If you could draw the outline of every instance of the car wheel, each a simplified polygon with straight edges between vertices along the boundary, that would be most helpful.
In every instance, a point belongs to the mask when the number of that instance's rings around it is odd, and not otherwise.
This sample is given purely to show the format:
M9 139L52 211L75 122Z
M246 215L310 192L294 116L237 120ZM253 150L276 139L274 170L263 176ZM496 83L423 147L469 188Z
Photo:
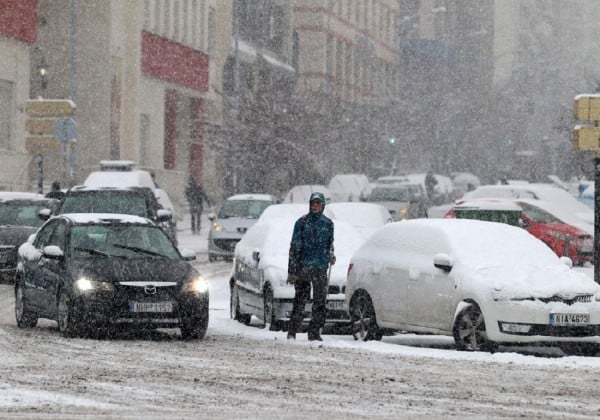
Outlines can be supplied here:
M235 285L231 287L230 298L230 318L246 325L249 325L251 320L251 314L243 314L240 312L239 301L239 297L237 288Z
M32 328L36 326L38 321L37 314L33 311L27 306L27 302L24 296L24 291L22 285L19 283L17 283L15 294L15 313L17 325L20 328Z
M370 297L365 293L360 293L352 299L350 306L352 333L355 340L360 340L364 341L373 340L381 340L382 334L377 324L374 308Z
M274 312L273 293L271 289L267 287L264 294L263 305L263 316L265 327L272 331L280 331L282 328L281 322L279 320L275 319Z
M67 337L79 337L82 333L81 323L76 313L76 309L73 304L72 300L65 291L60 291L58 300L57 317L59 330L62 336Z
M202 315L198 316L185 317L181 319L181 323L180 327L181 335L184 340L197 339L202 339L205 335L208 327L209 315L208 306L205 306L202 311Z
M487 335L485 323L483 315L478 305L472 304L460 312L456 318L453 329L453 334L457 350L476 351L495 351L498 346L494 343L489 341Z

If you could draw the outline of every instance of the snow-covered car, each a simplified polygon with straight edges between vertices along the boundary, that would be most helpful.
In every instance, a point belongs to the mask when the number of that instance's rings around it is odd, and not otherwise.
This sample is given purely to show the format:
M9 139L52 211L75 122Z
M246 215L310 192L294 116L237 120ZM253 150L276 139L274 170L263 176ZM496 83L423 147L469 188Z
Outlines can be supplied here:
M179 251L163 230L149 219L125 214L80 213L59 215L48 220L40 229L32 241L22 244L19 249L17 271L15 277L15 315L18 328L34 328L41 317L57 321L61 334L66 337L85 336L98 331L129 327L146 328L180 328L183 339L202 338L208 326L209 308L208 282L187 262L195 258L195 252Z
M237 244L242 238L248 229L255 224L265 209L273 204L277 203L277 197L266 194L238 194L228 198L220 207L217 213L212 212L208 214L208 218L211 222L211 226L208 237L208 245L209 261L212 262L218 259L233 259L234 250Z
M371 189L371 185L368 177L364 174L337 174L332 177L328 185L328 188L332 195L332 200L335 202L354 202L364 200L369 194Z
M543 200L523 199L474 199L472 200L457 200L457 204L445 214L445 218L465 218L501 222L521 227L545 243L559 256L568 256L575 265L583 265L587 262L594 262L594 240L592 235L574 226L560 220L544 210Z
M463 195L462 199L495 198L504 198L540 200L539 206L549 213L566 223L573 225L581 229L590 234L594 235L594 211L579 201L567 191L552 184L538 184L522 183L524 184L494 185L483 185Z
M556 344L569 353L576 347L593 355L598 349L600 326L600 286L587 276L570 268L568 257L559 258L545 244L522 229L502 223L459 219L420 219L388 224L379 230L356 251L350 262L346 290L346 308L351 317L356 338L380 339L384 329L453 336L458 350L493 350L500 344L507 343L513 345L532 343Z
M392 217L389 212L384 206L375 203L357 202L334 202L326 206L327 214L331 219L347 222L359 231L366 239L385 224L393 221Z
M259 222L250 228L236 247L234 265L230 282L230 298L231 318L246 324L250 323L252 314L266 324L272 331L284 328L289 319L293 307L294 286L286 283L288 270L288 255L294 225L296 217L280 217ZM348 326L349 319L343 307L347 267L351 255L364 241L363 236L351 226L341 221L334 220L334 244L337 262L331 267L327 300L328 313L325 326ZM311 308L310 299L306 306L306 315L309 316Z
M327 205L328 204L333 201L333 196L330 190L326 187L322 185L314 184L316 185L298 185L291 188L287 193L284 198L283 203L308 203L310 197L313 192L320 192L324 194Z
M425 190L421 184L413 184L385 182L383 183L378 183L372 190L366 201L370 203L375 203L381 205L386 208L394 220L397 221L415 218L427 217L427 207Z
M17 264L17 251L19 246L27 240L30 235L36 232L43 222L37 216L38 212L42 209L55 206L58 201L54 199L47 198L40 194L25 192L0 192L0 282L12 284L14 280L14 276Z

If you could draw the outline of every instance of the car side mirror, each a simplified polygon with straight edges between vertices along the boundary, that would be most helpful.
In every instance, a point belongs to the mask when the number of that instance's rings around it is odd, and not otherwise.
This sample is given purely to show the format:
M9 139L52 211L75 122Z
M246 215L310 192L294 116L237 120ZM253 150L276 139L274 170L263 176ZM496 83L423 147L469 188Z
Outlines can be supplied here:
M252 259L256 262L258 263L260 260L260 250L258 249L254 249L252 253Z
M559 260L570 268L573 268L573 262L571 258L566 256L561 256Z
M157 212L157 222L167 222L171 220L172 220L172 214L169 210L163 209L158 209Z
M56 260L62 259L64 254L63 253L59 246L53 245L49 245L45 247L44 247L42 251L43 256L46 258Z
M44 208L39 210L37 215L38 219L45 221L49 219L52 213L51 209L47 208Z
M434 256L434 266L446 272L450 272L453 266L453 261L451 257L444 253L439 253Z
M191 261L196 260L196 253L194 250L186 248L180 250L182 257L185 261Z
M207 216L210 221L212 221L216 218L216 214L212 212L210 214L209 212Z

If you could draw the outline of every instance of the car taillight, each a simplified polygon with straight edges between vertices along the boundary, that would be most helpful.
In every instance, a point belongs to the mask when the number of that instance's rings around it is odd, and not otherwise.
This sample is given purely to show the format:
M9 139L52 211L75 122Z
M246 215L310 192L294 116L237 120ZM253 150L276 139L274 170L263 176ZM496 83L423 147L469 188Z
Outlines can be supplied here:
M353 267L353 263L350 263L348 266L347 275L348 277Z

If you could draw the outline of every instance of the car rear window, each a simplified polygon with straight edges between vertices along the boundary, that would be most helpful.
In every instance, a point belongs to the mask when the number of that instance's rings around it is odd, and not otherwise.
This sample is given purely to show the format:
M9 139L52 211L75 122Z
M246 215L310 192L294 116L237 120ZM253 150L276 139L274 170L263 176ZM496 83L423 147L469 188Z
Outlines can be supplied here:
M19 202L4 202L0 204L0 225L24 226L39 227L44 222L37 217L38 211L45 207L48 204L35 204Z
M229 200L223 204L217 216L219 218L225 219L226 218L242 218L257 219L268 206L272 204L272 201L260 200Z
M132 191L87 191L71 194L66 194L59 213L114 213L127 214L145 217L149 217L149 211L145 196L142 194L132 193Z

